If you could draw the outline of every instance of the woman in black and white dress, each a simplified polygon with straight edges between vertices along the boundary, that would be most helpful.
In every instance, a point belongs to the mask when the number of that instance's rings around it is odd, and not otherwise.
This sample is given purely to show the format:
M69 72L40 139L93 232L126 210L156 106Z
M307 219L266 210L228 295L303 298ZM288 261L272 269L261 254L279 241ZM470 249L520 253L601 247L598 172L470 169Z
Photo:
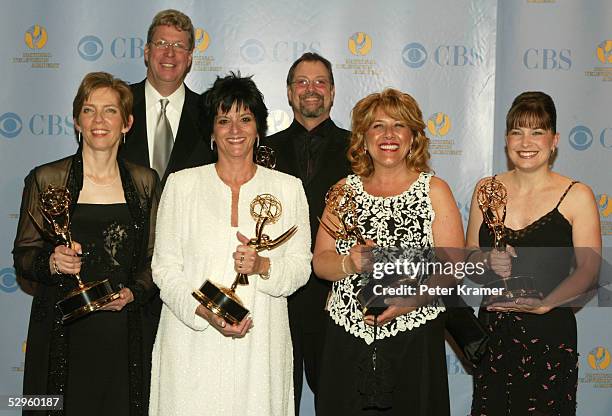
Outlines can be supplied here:
M422 114L415 100L410 95L388 88L381 93L371 94L357 103L352 113L352 132L349 156L354 173L338 183L348 185L356 197L356 225L368 244L356 244L354 240L335 240L321 227L318 232L313 261L316 274L320 277L334 282L328 305L330 315L317 402L317 415L449 415L449 404L444 339L444 308L433 302L419 307L392 305L375 320L373 315L363 316L357 299L361 275L371 261L372 247L395 248L422 253L434 247L463 247L463 235L460 215L448 184L430 174L428 146ZM374 377L367 372L374 358L378 365ZM327 210L324 215L329 221L334 218Z

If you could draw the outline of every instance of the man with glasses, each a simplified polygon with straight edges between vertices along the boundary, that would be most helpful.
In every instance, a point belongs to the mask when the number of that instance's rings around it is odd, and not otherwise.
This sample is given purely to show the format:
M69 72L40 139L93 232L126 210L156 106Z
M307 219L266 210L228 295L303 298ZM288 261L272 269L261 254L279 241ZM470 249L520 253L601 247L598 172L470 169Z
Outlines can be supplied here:
M287 95L289 103L293 110L294 120L288 128L267 138L264 143L276 152L276 169L300 178L304 186L309 205L310 221L313 247L318 227L318 220L325 207L325 194L330 187L348 174L350 169L346 154L350 132L336 126L330 118L330 113L335 93L334 81L331 64L328 60L318 54L309 52L304 54L292 64L287 77ZM290 326L293 344L296 416L299 412L302 387L302 375L305 371L308 384L315 395L317 391L318 366L321 358L326 320L324 309L330 287L328 282L320 280L312 273L308 283L288 299Z
M147 68L147 76L145 80L131 86L134 97L134 125L126 137L121 152L122 156L135 163L151 167L157 171L163 186L169 174L176 171L213 162L210 142L205 137L205 127L201 123L203 111L200 96L186 87L184 81L191 67L194 48L194 28L190 18L180 11L169 9L160 12L155 16L148 30L147 41L144 50L144 61Z

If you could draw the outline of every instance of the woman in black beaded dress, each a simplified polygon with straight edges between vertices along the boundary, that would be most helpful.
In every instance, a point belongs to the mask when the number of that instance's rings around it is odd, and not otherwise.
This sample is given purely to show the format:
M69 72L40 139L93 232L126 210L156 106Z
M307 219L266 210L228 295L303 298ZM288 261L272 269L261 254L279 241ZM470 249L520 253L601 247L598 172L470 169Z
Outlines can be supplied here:
M494 279L523 275L532 276L535 288L543 295L543 299L522 297L481 307L479 317L490 333L489 351L475 371L472 416L527 415L575 415L577 383L577 335L576 322L570 302L592 289L596 281L601 249L601 238L598 212L593 194L588 186L551 171L550 164L559 142L559 135L556 131L556 111L552 98L541 92L525 92L516 97L506 119L506 150L514 169L493 177L508 190L503 236L508 248L504 251L485 249L494 245L494 237L485 222L477 200L478 190L486 178L477 184L471 207L466 244L474 249L469 258L472 262L484 261L491 270L488 277Z
M98 72L85 75L73 103L74 126L78 133L79 148L75 155L37 167L26 178L17 233L13 250L15 267L19 275L37 283L31 311L26 354L24 381L24 394L64 395L64 410L48 412L60 415L143 415L147 414L151 351L157 322L149 309L149 301L156 290L151 277L150 263L153 247L153 233L159 196L159 180L156 173L149 168L137 166L116 157L123 136L132 125L132 93L124 82L106 73ZM76 287L75 278L66 275L80 273L84 283L108 279L121 296L97 311L67 324L62 323L62 314L55 303ZM44 224L39 205L39 195L50 185L66 187L71 195L70 213L73 247L58 246L44 239L35 223Z

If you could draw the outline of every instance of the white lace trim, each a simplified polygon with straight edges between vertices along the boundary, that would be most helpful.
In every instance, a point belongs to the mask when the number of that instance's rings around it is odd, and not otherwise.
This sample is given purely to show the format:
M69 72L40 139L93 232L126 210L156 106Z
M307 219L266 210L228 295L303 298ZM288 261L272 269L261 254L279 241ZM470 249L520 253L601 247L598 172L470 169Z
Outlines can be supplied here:
M433 248L433 236L431 226L435 216L429 196L430 173L421 173L416 181L400 195L385 198L370 195L365 192L360 178L354 174L348 177L346 183L354 188L358 212L357 223L363 236L367 239L372 239L379 247L402 247ZM357 298L359 275L351 275L339 281L334 282L328 305L329 313L334 322L356 337L363 338L368 345L374 341L374 328L365 324ZM437 317L446 308L437 306L426 306L399 317L383 326L378 328L377 339L394 336L401 332L414 329ZM355 242L340 240L336 242L337 253L346 254Z

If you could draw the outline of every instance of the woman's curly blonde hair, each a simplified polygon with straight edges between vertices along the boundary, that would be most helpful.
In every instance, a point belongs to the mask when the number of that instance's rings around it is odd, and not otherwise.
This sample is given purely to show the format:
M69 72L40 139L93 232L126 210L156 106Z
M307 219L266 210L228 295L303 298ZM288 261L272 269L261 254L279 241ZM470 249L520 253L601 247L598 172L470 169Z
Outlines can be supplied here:
M353 172L358 175L364 177L370 176L374 170L373 162L369 153L365 151L366 133L375 119L376 112L379 108L392 118L402 121L411 129L413 136L410 153L406 158L406 163L408 167L419 172L430 172L429 162L430 156L428 149L429 140L425 135L425 129L426 125L422 117L422 113L415 99L408 94L392 88L388 88L379 93L373 93L358 101L351 113L352 122L350 143L347 153Z

